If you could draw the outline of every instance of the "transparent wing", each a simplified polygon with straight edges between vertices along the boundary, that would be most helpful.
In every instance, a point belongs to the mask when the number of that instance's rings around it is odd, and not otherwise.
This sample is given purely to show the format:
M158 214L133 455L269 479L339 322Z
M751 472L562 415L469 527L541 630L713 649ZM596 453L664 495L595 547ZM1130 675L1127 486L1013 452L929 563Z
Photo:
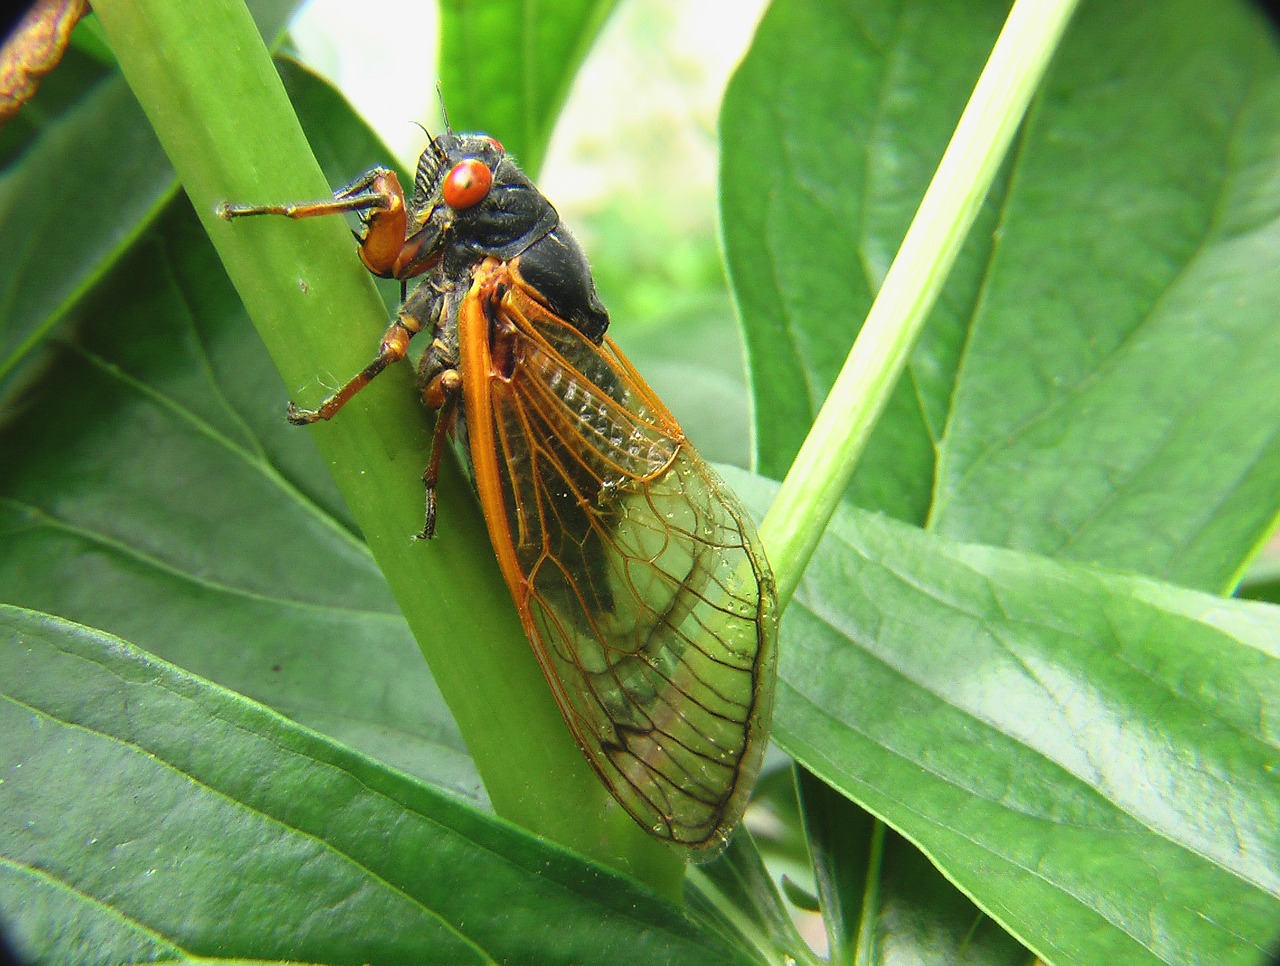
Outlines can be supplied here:
M621 805L655 835L697 849L717 850L742 814L764 750L776 663L776 606L773 584L752 524L734 496L688 444L674 419L608 339L599 348L543 306L514 274L498 266L502 278L492 298L468 299L460 325L469 444L491 537L537 656L576 741Z

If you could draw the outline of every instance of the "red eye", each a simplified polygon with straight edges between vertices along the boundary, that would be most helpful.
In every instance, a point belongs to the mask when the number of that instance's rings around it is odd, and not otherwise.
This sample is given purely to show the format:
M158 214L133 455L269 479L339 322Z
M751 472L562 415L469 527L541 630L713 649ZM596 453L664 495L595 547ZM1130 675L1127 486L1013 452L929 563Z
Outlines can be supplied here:
M445 176L442 187L442 194L446 203L456 210L466 209L479 203L487 196L493 181L492 172L484 162L478 159L468 158L457 163Z

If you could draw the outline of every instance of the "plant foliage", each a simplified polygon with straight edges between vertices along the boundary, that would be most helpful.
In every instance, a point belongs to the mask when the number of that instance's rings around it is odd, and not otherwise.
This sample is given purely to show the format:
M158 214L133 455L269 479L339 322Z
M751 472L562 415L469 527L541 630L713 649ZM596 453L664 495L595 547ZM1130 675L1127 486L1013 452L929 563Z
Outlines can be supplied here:
M1280 934L1280 610L1230 596L1280 513L1280 49L1270 28L1246 2L1082 5L853 482L784 619L775 745L795 760L798 806L770 796L793 860L810 861L835 963L1257 964ZM346 375L316 364L309 386L282 382L202 226L91 19L64 64L0 142L0 902L0 922L22 955L43 962L775 963L812 960L749 836L685 879L682 905L641 851L574 853L568 826L597 827L574 813L533 833L489 812L577 780L529 766L512 785L492 777L483 693L462 713L447 669L423 661L396 575L384 576L362 535L409 533L420 505L395 506L378 534L339 494L313 437L283 423L282 401ZM721 197L727 264L744 331L759 470L783 476L857 331L1009 8L1003 0L774 0L724 100ZM612 5L502 2L481 18L444 1L442 67L463 126L517 117L518 131L491 131L538 160L577 66ZM409 588L447 642L420 646L467 664L512 626L478 515L455 476L441 545L424 548L440 576ZM277 65L329 183L339 184L387 156L356 115L323 81L284 58ZM762 514L774 487L743 472L731 480ZM254 4L263 36L277 36L289 5ZM430 422L417 415L396 421L408 445L425 447ZM506 76L524 80L487 105L483 92ZM485 50L483 73L463 69L472 51Z

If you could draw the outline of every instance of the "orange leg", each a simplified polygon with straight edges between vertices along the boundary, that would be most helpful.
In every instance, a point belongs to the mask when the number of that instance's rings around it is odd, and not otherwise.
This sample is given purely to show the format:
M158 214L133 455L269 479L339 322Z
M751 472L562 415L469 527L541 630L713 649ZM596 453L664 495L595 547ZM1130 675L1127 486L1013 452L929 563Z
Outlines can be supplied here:
M371 363L313 410L300 409L293 402L289 403L286 416L289 422L295 425L303 425L332 418L352 397L366 386L389 365L404 358L407 352L410 339L419 329L419 323L411 317L402 315L393 322L384 335L378 354Z
M359 251L362 261L373 274L387 278L398 277L402 253L406 246L407 217L405 199L397 174L390 169L374 168L336 192L333 198L316 201L262 205L236 205L224 202L215 207L216 214L225 220L256 215L276 215L298 219L358 211L365 229L359 238Z

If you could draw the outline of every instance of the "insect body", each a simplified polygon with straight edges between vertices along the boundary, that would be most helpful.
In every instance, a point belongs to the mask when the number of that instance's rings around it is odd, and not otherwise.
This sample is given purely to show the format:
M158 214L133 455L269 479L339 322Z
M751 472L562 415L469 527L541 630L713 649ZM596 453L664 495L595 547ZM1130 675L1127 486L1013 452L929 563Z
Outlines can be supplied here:
M375 168L324 202L303 205L221 206L223 218L269 213L300 217L354 210L361 216L359 255L372 273L403 281L418 277L370 364L313 411L289 407L289 420L300 425L329 417L384 368L406 355L411 337L425 329L433 337L417 365L423 399L439 416L427 473L426 537L435 528L435 484L442 448L452 434L472 473L496 556L546 680L581 750L620 804L652 834L706 856L718 852L745 808L766 744L775 675L777 609L773 581L751 521L733 494L689 445L676 421L605 333L610 317L597 296L585 256L552 207L499 144L487 136L449 133L434 138L420 158L412 194L406 198L393 171Z

